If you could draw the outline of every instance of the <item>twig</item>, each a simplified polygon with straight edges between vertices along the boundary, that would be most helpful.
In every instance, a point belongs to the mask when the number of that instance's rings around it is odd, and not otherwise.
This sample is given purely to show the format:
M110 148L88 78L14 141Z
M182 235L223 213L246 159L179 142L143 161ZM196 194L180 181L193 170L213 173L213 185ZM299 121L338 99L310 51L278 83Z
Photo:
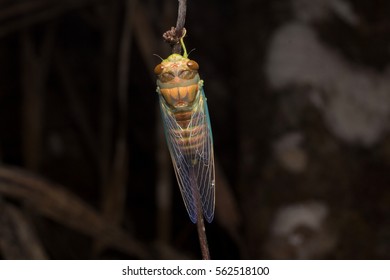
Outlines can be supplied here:
M192 190L195 198L195 202L197 211L197 229L200 245L202 255L202 259L207 260L211 259L210 258L210 257L205 227L203 216L203 209L201 201L200 193L196 182L194 182L192 178L196 178L194 172L193 168L191 168L190 175L191 179L190 180L192 184Z
M182 28L183 30L185 24L186 10L187 7L186 2L188 1L184 0L178 0L179 4L178 13L178 17L176 27L176 29L182 31Z
M176 27L171 27L171 29L165 32L163 35L164 40L171 45L172 49L172 53L176 53L180 54L182 49L180 43L180 39L181 39L183 35L183 31L185 23L186 12L187 6L187 0L178 0L179 4L178 11L178 16L177 20Z
M197 228L198 236L201 249L202 257L203 260L210 260L210 256L206 233L205 228L204 220L203 216L201 203L200 198L199 191L197 191L198 195L197 196L197 207L198 211Z

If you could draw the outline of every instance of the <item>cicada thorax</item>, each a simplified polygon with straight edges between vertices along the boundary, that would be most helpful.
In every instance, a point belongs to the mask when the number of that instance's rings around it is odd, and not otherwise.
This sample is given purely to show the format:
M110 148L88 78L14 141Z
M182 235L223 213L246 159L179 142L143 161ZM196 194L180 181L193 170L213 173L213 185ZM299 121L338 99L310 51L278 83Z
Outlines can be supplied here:
M198 92L198 85L197 83L195 84L183 85L179 86L169 87L160 87L160 91L164 98L167 104L172 108L180 110L180 109L184 109L184 110L192 105L195 100L197 92Z

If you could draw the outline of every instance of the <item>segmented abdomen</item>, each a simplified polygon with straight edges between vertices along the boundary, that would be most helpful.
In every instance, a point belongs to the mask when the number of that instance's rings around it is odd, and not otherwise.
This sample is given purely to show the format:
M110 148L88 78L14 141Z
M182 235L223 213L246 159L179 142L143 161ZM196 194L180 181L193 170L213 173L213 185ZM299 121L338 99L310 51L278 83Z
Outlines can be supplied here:
M201 150L202 145L203 146L206 139L207 128L206 127L205 115L201 113L190 110L188 111L183 111L174 113L175 118L180 128L176 129L172 132L175 137L175 140L181 152L185 155L194 155L197 151Z

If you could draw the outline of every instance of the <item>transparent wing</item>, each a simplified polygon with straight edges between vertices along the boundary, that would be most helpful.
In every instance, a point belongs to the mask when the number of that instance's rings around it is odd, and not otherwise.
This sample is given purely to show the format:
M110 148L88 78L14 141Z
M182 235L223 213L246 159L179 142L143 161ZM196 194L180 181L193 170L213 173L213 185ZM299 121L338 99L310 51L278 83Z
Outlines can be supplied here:
M214 216L215 194L215 172L212 134L206 100L202 89L197 103L191 112L190 120L187 127L181 127L177 121L174 114L165 104L162 99L160 102L166 138L177 179L186 208L192 222L196 223L198 216L196 197L199 195L202 207L202 211L204 216L208 222L212 221Z

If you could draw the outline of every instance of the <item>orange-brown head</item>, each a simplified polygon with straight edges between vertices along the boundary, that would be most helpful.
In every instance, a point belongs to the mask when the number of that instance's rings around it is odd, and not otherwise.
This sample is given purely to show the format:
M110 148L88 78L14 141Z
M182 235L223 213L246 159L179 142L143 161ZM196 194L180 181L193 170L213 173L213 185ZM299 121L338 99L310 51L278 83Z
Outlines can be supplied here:
M197 96L198 90L198 84L200 80L198 72L199 67L198 63L193 60L191 60L178 54L172 54L155 67L154 71L157 76L157 83L158 89L162 95L168 106L178 109L191 106Z

